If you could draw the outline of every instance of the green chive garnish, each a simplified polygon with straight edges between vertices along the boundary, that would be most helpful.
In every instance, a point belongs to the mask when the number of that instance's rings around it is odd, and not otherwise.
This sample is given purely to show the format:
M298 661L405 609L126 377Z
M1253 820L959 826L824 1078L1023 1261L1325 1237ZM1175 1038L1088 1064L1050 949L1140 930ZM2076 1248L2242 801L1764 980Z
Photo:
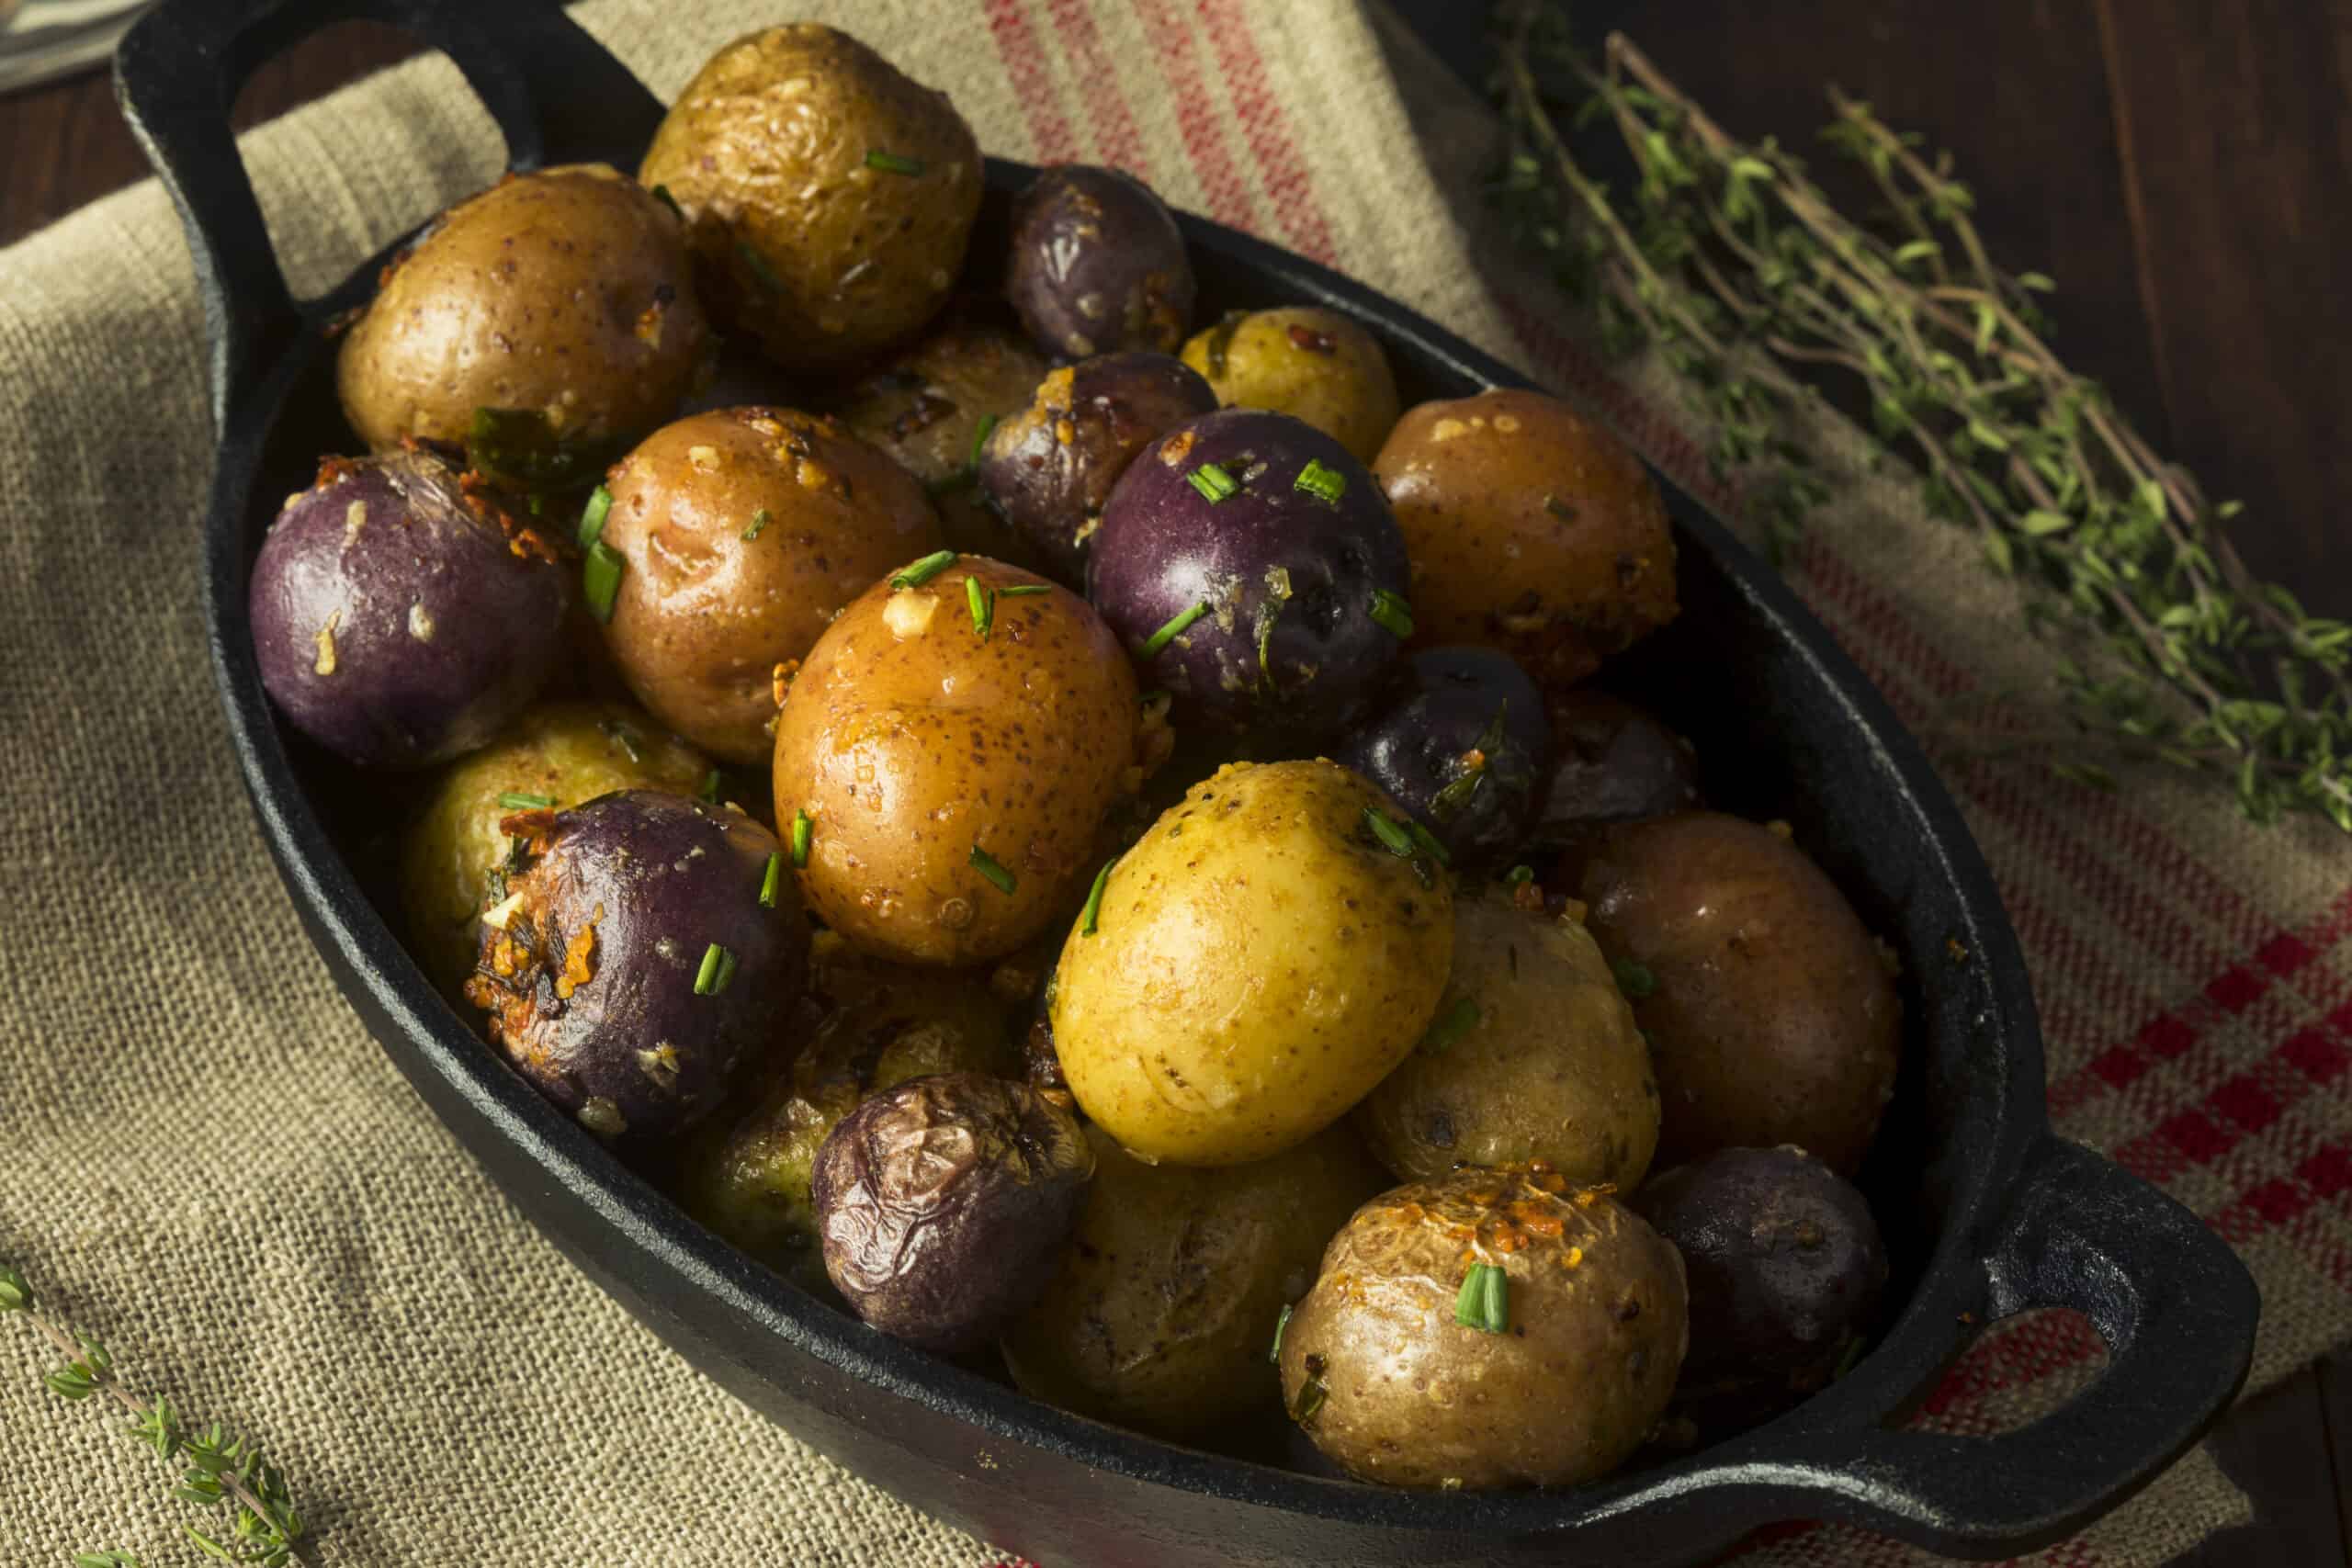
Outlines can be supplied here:
M1440 821L1449 821L1468 805L1485 780L1487 770L1483 764L1469 769L1450 782L1438 792L1431 801L1432 813Z
M764 255L747 241L738 241L736 247L738 255L763 287L771 292L781 293L786 289L784 282Z
M792 863L796 868L805 868L808 862L813 835L813 820L804 809L797 811L790 827L790 847Z
M1533 882L1534 874L1532 868L1524 864L1516 864L1510 869L1501 879L1506 886L1515 888Z
M1209 605L1204 601L1195 604L1172 617L1154 633L1143 645L1139 657L1148 660L1157 656L1178 636L1208 613Z
M707 773L697 793L699 798L707 803L716 804L718 800L723 784L722 775L718 770L713 769Z
M1188 480L1199 494L1214 505L1238 492L1240 485L1224 468L1214 462L1205 462L1187 475Z
M967 863L1001 891L1009 895L1016 890L1016 879L1013 873L991 856L976 842L971 846Z
M1415 630L1409 604L1403 597L1385 590L1378 590L1374 593L1370 613L1374 621L1400 639L1409 638Z
M518 792L505 792L497 796L498 805L508 810L529 810L551 808L555 804L553 797L536 794Z
M1345 475L1322 465L1318 460L1311 459L1295 480L1293 488L1314 495L1327 503L1336 505L1347 488Z
M1285 1303L1280 1310L1272 1345L1268 1354L1268 1361L1278 1364L1284 1333L1295 1310L1293 1304Z
M994 594L968 574L964 580L967 602L977 634L981 640L986 641L992 626Z
M592 615L601 622L609 622L627 563L626 558L600 540L589 547L583 561L582 573L583 596Z
M1450 865L1450 852L1416 818L1408 818L1405 827L1416 846L1442 865Z
M922 160L877 150L869 150L865 156L865 163L867 167L882 172L909 176L921 175L925 169Z
M1369 807L1363 809L1363 819L1378 840L1392 854L1401 858L1410 858L1416 854L1417 847L1410 832L1377 808Z
M997 597L1015 597L1045 594L1051 592L1051 584L1015 584L997 590Z
M1554 516L1565 522L1573 522L1577 514L1574 508L1555 495L1547 494L1544 501L1544 509Z
M717 995L723 991L733 977L738 961L727 949L717 943L710 943L703 958L693 988L695 995Z
M1611 968L1621 991L1630 1001L1645 999L1657 992L1659 983L1653 970L1633 960L1619 960L1612 964Z
M1443 1011L1430 1026L1418 1048L1430 1055L1439 1055L1449 1049L1481 1021L1481 1012L1474 999L1464 996Z
M1295 1422L1304 1423L1311 1419L1327 1401L1329 1388L1320 1377L1310 1376L1302 1386L1293 1407L1293 1417Z
M957 558L956 552L944 549L921 558L889 579L893 590L902 590L921 586L953 564Z
M1108 877L1115 862L1107 862L1098 872L1081 912L1080 926L1081 936L1091 936L1097 931L1101 906Z
M766 862L758 898L759 904L764 908L775 908L781 882L782 852L772 852Z
M682 209L665 184L656 184L651 187L650 194L671 210L673 214L684 221L684 216Z
M741 537L747 542L756 539L769 525L772 519L770 510L761 507L754 513L749 525L741 533Z
M1148 708L1157 703L1164 701L1172 701L1172 694L1165 688L1155 688L1139 694L1138 706Z
M1509 1279L1502 1267L1478 1262L1471 1266L1455 1302L1454 1322L1459 1325L1498 1336L1509 1331Z
M974 436L967 457L967 468L976 470L987 438L999 422L999 416L993 412L983 413L976 426Z

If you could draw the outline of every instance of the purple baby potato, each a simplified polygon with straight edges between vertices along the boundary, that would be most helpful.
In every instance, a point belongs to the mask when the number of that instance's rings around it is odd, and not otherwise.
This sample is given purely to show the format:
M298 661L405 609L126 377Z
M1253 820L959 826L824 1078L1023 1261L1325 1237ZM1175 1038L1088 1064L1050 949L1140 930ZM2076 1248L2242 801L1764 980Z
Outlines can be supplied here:
M295 728L353 763L417 768L483 745L533 698L563 656L569 579L541 542L465 493L451 465L423 451L400 451L379 457L326 460L313 487L290 498L264 541L249 581L250 615L259 673L271 698Z
M827 1274L864 1321L886 1332L936 1351L977 1349L1042 1294L1069 1235L1094 1168L1093 1152L1076 1118L1063 1104L1028 1086L967 1071L910 1079L866 1100L841 1122L817 1153L811 1188Z
M1400 532L1372 475L1333 438L1289 415L1230 408L1181 423L1127 466L1104 509L1089 561L1089 597L1143 669L1145 682L1174 694L1176 722L1261 738L1295 750L1341 728L1365 707L1410 631L1407 555Z
M561 812L537 811L507 820L532 853L526 868L506 874L506 896L482 916L480 960L465 997L488 1012L491 1037L537 1091L601 1136L644 1146L675 1135L717 1109L740 1065L779 1045L782 1023L804 988L810 936L793 877L775 837L741 811L654 791L626 789Z
M1371 779L1413 814L1458 861L1489 857L1518 847L1545 768L1553 739L1541 693L1509 656L1489 648L1433 648L1415 654L1394 672L1373 718L1351 735L1336 758Z
M1052 356L1077 358L1130 348L1172 353L1184 339L1196 289L1182 236L1168 209L1146 185L1116 170L1085 165L1059 165L1045 169L1015 203L1007 293L1030 338Z
M977 478L996 510L1044 553L1055 573L1069 583L1082 583L1087 544L1114 483L1136 454L1159 435L1186 420L1216 410L1216 397L1199 374L1168 355L1136 351L1098 355L1053 371L1041 381L1026 409L995 424L979 456Z

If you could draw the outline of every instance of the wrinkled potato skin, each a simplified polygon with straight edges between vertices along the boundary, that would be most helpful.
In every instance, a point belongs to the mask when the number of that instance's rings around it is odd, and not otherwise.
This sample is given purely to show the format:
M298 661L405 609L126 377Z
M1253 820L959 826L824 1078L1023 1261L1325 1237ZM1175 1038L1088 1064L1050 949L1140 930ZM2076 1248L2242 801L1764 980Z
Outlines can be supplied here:
M1340 1118L1413 1049L1436 1009L1453 952L1453 901L1442 873L1422 886L1414 863L1387 852L1364 824L1367 808L1405 822L1403 810L1356 773L1323 761L1227 765L1187 793L1111 869L1093 936L1074 926L1062 952L1050 1021L1063 1072L1081 1108L1133 1153L1182 1165L1231 1165L1272 1156Z
M964 557L920 586L894 591L887 577L850 604L808 655L777 718L773 781L779 823L786 829L802 810L813 819L812 850L798 879L812 910L856 948L899 962L951 967L1009 954L1068 908L1096 869L1095 837L1111 805L1140 782L1138 695L1132 669L1111 632L1082 599L1032 574L982 558ZM983 641L967 605L967 577L989 590L1042 585L1047 592L995 599L991 632ZM976 844L1014 874L1014 891L1003 892L969 862Z
M1612 965L1628 960L1647 969L1657 984L1651 996L1633 998L1634 1015L1650 1042L1663 1103L1658 1161L1664 1166L1699 1159L1724 1148L1796 1145L1849 1177L1860 1163L1893 1090L1900 1047L1901 1009L1890 964L1843 895L1802 851L1764 827L1727 816L1695 811L1609 829L1585 853L1571 893L1589 906L1588 924Z
M688 218L688 235L713 309L788 369L837 369L915 332L945 303L962 263L983 189L978 141L944 94L916 84L856 39L818 23L797 23L750 34L716 52L680 95L659 129L639 174L645 185L664 186ZM869 152L916 160L922 172L910 175L866 166Z
M374 451L394 450L404 437L462 442L478 407L541 411L560 435L591 444L621 446L666 418L688 392L709 337L676 218L645 190L606 165L565 165L507 179L450 209L408 254L389 267L374 301L346 333L338 353L338 393L351 426Z
M1380 1189L1382 1175L1345 1128L1334 1128L1269 1160L1212 1169L1146 1165L1127 1155L1100 1127L1089 1127L1096 1174L1071 1245L1044 1298L1009 1328L1001 1348L1017 1383L1031 1395L1089 1416L1175 1438L1255 1411L1272 1418L1277 1382L1267 1355L1281 1308L1306 1290L1327 1241L1356 1206Z
M1509 651L1542 686L1563 687L1591 673L1608 657L1672 619L1676 614L1675 548L1661 495L1643 465L1615 438L1548 395L1498 389L1467 399L1424 403L1404 412L1372 464L1404 533L1412 562L1416 645L1478 643Z
M491 872L508 859L509 839L498 824L515 808L498 804L502 794L549 796L561 810L616 790L644 787L686 796L697 793L710 768L708 759L633 708L620 704L566 703L544 705L528 711L493 743L447 767L403 842L401 885L413 950L435 983L453 994L473 967L479 941L474 919L487 904Z
M1280 1370L1285 1407L1295 1414L1310 1373L1319 1377L1328 1393L1301 1425L1324 1454L1363 1481L1421 1488L1571 1484L1602 1476L1634 1452L1664 1412L1689 1341L1683 1264L1673 1247L1615 1201L1590 1191L1563 1193L1557 1176L1467 1169L1440 1180L1400 1187L1363 1206L1329 1244L1316 1284L1295 1309L1281 1341ZM1509 1279L1509 1331L1495 1335L1454 1322L1456 1297L1472 1263L1502 1267Z
M1394 376L1376 340L1362 326L1338 312L1313 307L1282 307L1251 312L1236 322L1222 322L1193 335L1183 346L1182 359L1208 381L1222 405L1266 409L1292 415L1327 433L1368 466L1397 421L1400 404Z
M1043 567L1043 558L1016 530L985 503L975 482L951 482L969 468L980 423L989 414L1004 419L1026 405L1048 367L1019 334L984 322L952 321L850 389L837 411L845 426L896 459L927 487L939 515L946 547L1033 570Z
M913 970L859 958L833 933L820 931L812 941L810 986L820 1021L788 1069L769 1082L732 1117L723 1113L693 1141L679 1168L679 1198L690 1213L752 1255L777 1269L821 1275L810 1181L816 1155L836 1124L866 1099L912 1078L951 1072L1017 1073L1019 1061L1004 1006L979 975Z
M1402 1180L1435 1180L1460 1164L1492 1166L1542 1160L1577 1187L1606 1183L1630 1192L1645 1175L1658 1138L1659 1097L1645 1042L1597 944L1577 920L1525 910L1492 893L1456 900L1453 965L1437 1017L1442 1021L1465 998L1479 1010L1477 1022L1438 1050L1427 1040L1358 1107L1357 1122L1372 1150Z
M707 412L672 423L639 445L606 477L613 501L601 539L627 560L605 637L628 684L648 709L679 733L729 762L757 763L771 753L775 665L805 656L843 605L903 560L939 547L938 520L919 483L899 465L831 420L784 410L753 407ZM752 539L742 536L763 509L770 519Z

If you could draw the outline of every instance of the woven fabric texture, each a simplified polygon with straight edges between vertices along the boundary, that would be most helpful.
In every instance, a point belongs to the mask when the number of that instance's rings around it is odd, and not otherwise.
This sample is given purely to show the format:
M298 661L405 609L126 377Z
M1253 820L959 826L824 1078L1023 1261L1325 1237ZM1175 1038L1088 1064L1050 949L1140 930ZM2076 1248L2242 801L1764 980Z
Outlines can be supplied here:
M327 1564L785 1563L859 1568L989 1568L1005 1557L866 1486L731 1401L632 1323L528 1228L398 1079L309 950L242 799L204 665L197 593L198 520L209 469L199 309L170 207L151 184L109 197L0 255L0 713L14 778L0 812L0 1246L55 1305L110 1344L130 1383L255 1432L292 1476ZM2148 775L2110 795L1979 763L1947 775L1992 862L2032 964L2049 1039L2053 1119L2189 1204L2244 1252L2267 1300L2255 1382L2272 1381L2351 1332L2352 857L2330 829L2246 829L2219 796ZM1493 127L1377 16L1339 0L801 0L790 12L845 25L954 98L993 152L1124 164L1185 206L1331 263L1423 310L1593 407L1684 484L1736 516L1657 366L1604 363L1570 311L1496 257L1468 204ZM1899 476L1865 473L1852 431L1820 431L1852 479L1792 567L1792 581L1908 719L2031 723L2045 690L2014 598L1958 533L1927 526ZM311 292L499 169L497 134L447 62L427 59L388 73L254 133L245 153L291 281ZM0 1562L46 1564L100 1545L181 1562L166 1472L107 1417L42 1393L33 1339L0 1328ZM2097 1372L2098 1343L2076 1319L2043 1314L1993 1326L1919 1417L1953 1433L1993 1434L2052 1407ZM2120 1512L2037 1562L2153 1563L2245 1515L2244 1497L2199 1453ZM788 14L752 0L593 0L581 17L659 93L673 93L719 42ZM1909 1563L1923 1555L1848 1529L1794 1529L1754 1547L1754 1563Z

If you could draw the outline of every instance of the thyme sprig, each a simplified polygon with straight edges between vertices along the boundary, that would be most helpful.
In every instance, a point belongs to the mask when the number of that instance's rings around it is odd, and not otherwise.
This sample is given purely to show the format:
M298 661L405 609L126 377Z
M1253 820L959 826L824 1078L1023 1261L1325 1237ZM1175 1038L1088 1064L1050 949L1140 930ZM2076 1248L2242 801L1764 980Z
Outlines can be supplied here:
M61 1318L40 1308L23 1274L0 1264L0 1315L20 1315L67 1359L43 1377L44 1384L61 1398L78 1403L103 1394L132 1417L125 1430L181 1472L172 1496L208 1510L229 1509L229 1529L210 1533L189 1523L180 1527L191 1542L209 1556L224 1562L277 1568L302 1559L303 1521L294 1506L282 1473L254 1442L213 1424L198 1432L160 1395L150 1401L126 1389L115 1372L111 1355L97 1339L73 1330ZM137 1568L135 1558L117 1549L77 1554L76 1565Z
M2045 736L2004 718L1988 727L1928 727L1930 742L1961 754L2029 753L2067 777L2111 786L2108 768L2082 754L2167 763L2232 783L2247 817L2267 822L2290 810L2316 810L2352 832L2352 624L2308 615L2287 588L2255 578L2222 528L2238 505L2211 502L2189 472L2161 457L2095 381L2072 370L2049 345L2048 277L1996 265L1970 219L1974 198L1951 164L1833 87L1824 141L1864 174L1886 210L1870 225L1848 218L1784 147L1734 139L1622 35L1611 35L1597 64L1575 50L1560 0L1521 0L1507 12L1498 84L1511 145L1497 196L1515 238L1544 258L1556 279L1593 306L1611 348L1654 347L1710 432L1710 459L1741 491L1775 548L1785 549L1835 485L1801 434L1826 380L1860 392L1880 440L1915 459L1927 511L1975 529L1991 568L2025 584L2029 626L2059 647L2053 669L2074 726ZM1630 160L1630 177L1611 184L1577 155L1574 132L1603 125Z

